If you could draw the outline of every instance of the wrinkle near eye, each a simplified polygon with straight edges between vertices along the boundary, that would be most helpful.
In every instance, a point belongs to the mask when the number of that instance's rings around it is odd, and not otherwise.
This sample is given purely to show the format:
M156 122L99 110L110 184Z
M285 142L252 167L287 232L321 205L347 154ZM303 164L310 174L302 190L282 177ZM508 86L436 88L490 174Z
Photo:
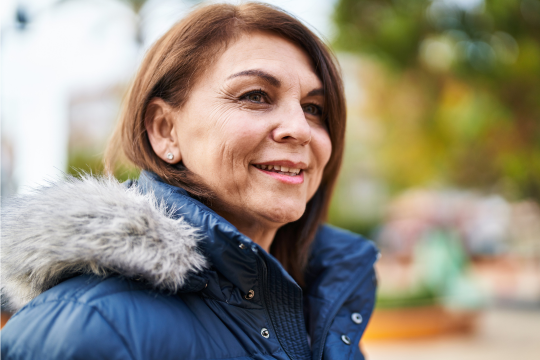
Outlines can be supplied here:
M232 101L236 101L237 98L233 91L226 86L223 87L217 91L217 98L224 100Z
M224 134L228 127L228 124L231 122L234 115L234 108L222 103L223 104L218 104L212 107L211 112L210 110L209 117L214 120L213 123L217 126L217 130Z
M263 110L267 108L270 104L271 100L267 92L256 86L242 87L239 89L231 88L227 85L218 91L218 98L229 104L236 104L238 108L242 108L248 110ZM257 95L260 96L260 100L250 100L248 97L253 95Z

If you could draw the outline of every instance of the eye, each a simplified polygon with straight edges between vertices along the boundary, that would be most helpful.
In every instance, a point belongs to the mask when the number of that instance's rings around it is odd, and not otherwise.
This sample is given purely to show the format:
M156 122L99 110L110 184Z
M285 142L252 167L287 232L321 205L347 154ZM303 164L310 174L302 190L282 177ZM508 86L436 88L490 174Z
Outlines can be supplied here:
M261 102L262 98L262 95L260 94L255 93L253 94L249 94L247 97L248 100L255 102Z
M266 93L265 93L261 90L255 90L257 91L252 91L242 95L240 99L245 100L247 100L254 103L266 103Z
M322 109L320 106L313 104L308 104L303 107L304 111L305 112L309 114L318 116L322 114Z

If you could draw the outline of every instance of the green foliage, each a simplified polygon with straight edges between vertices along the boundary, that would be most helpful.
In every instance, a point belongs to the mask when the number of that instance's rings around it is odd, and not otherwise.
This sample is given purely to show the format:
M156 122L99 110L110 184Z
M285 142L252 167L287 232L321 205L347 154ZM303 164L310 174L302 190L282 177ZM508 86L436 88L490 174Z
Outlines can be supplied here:
M96 175L102 175L104 172L104 167L101 154L94 154L86 150L81 150L77 151L71 151L69 155L68 164L68 174L75 176L78 176L82 171ZM118 180L122 182L128 179L135 179L139 177L139 171L134 167L125 165L119 167L115 170L114 175Z
M457 2L437 0L339 0L334 16L338 31L334 45L338 50L362 54L378 65L378 85L365 81L368 92L372 91L372 116L377 117L384 128L385 142L377 151L383 173L391 189L397 191L406 187L438 183L498 191L515 198L529 197L540 201L540 0L505 0L478 2L476 6L459 7ZM507 188L513 189L511 193L505 193Z
M394 294L378 294L376 304L376 308L380 309L403 308L430 306L440 304L441 301L436 293L427 287L422 287L412 291Z
M384 0L368 1L350 0L343 0L338 3L334 17L339 29L338 37L335 43L336 47L342 50L353 51L361 51L375 54L399 66L404 66L415 62L415 56L417 49L417 39L423 37L429 30L429 25L424 22L418 22L417 19L422 16L424 10L430 1L425 0L394 1Z

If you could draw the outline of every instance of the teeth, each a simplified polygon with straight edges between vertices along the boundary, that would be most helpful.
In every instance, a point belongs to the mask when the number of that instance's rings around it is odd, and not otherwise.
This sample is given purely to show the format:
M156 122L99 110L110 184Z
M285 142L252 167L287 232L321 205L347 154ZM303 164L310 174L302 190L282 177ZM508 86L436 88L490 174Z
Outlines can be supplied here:
M298 175L301 171L301 169L297 168L289 168L284 166L274 165L260 165L256 164L255 166L260 169L265 170L272 170L280 173L285 175L294 176Z

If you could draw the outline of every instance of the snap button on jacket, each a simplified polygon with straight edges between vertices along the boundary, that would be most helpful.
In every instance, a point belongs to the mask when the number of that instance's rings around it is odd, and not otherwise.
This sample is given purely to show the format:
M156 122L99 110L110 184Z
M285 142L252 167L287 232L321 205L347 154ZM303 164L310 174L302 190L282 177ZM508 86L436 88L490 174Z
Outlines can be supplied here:
M274 257L270 255L209 208L191 197L183 190L167 184L154 174L143 171L139 180L121 184L110 178L72 178L9 201L2 210L2 295L17 312L2 330L1 343L2 359L135 359L246 360L261 359L336 360L364 358L357 346L368 322L374 306L376 285L373 267L378 252L372 243L355 234L326 225L320 227L313 244L305 277L307 286L302 290Z

